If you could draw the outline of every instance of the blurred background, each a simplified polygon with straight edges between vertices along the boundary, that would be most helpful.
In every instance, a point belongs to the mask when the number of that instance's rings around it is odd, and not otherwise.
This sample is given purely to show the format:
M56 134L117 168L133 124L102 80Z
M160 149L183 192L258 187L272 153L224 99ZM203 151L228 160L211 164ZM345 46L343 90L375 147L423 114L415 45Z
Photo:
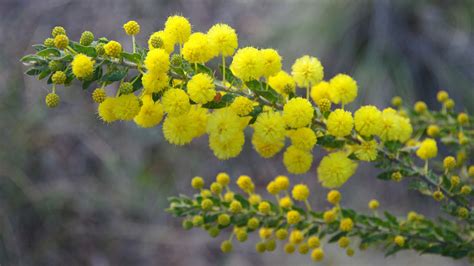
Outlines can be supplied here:
M219 245L226 233L214 240L200 230L183 231L180 221L163 212L167 205L167 197L179 193L191 194L190 179L199 174L209 181L220 171L227 171L235 178L242 173L254 176L262 193L266 182L278 174L287 174L281 162L281 154L270 160L263 160L253 151L248 138L242 155L233 160L217 161L209 149L206 138L197 139L187 147L175 147L165 143L160 128L140 129L130 123L104 124L96 118L96 106L90 99L91 91L83 92L79 85L58 89L63 103L57 108L49 111L43 101L49 89L46 84L23 74L26 68L18 62L22 55L34 52L30 45L43 42L53 26L63 25L71 38L77 40L83 30L92 30L97 37L104 36L130 44L122 29L123 23L133 18L143 26L138 41L144 45L150 33L160 29L169 15L179 13L189 18L195 31L204 31L217 22L226 22L238 31L241 46L250 45L277 48L284 59L284 68L288 71L296 58L307 53L319 57L325 67L325 75L328 79L340 72L349 73L358 81L360 90L359 102L348 107L371 103L385 108L393 96L401 95L411 104L416 100L424 98L432 108L439 108L434 98L438 89L445 89L456 102L456 109L473 113L474 45L473 35L474 17L474 1L303 0L250 0L228 1L206 0L147 0L141 1L119 0L41 0L0 0L0 265L194 265L312 265L309 256L286 255L281 251L261 255L254 252L255 239L236 245L231 255L220 254ZM430 199L408 191L406 182L396 183L376 180L376 170L364 164L342 189L344 205L367 213L366 203L373 198L380 199L382 208L403 216L411 209L430 217L438 216L437 207ZM353 258L347 258L343 251L332 245L327 247L327 259L320 265L467 265L466 261L455 261L437 256L422 256L406 251L386 259L379 250L357 251ZM316 183L315 168L323 152L317 148L314 166L308 175L291 176L293 182L306 182L312 186L312 203L318 210L328 207L324 200L326 191Z

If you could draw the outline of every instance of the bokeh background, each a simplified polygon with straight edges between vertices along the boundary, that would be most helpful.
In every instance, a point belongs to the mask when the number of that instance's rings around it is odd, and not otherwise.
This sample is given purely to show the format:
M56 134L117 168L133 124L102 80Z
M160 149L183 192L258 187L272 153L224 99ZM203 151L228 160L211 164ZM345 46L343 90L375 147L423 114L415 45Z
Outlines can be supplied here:
M31 44L41 43L54 25L63 25L71 38L78 39L83 30L92 30L96 36L104 36L131 44L120 27L129 19L136 19L143 26L138 41L144 45L150 33L162 28L168 15L179 13L191 19L194 31L206 31L213 23L226 22L238 30L241 46L250 45L279 49L287 71L296 58L306 53L319 57L323 63L327 79L339 72L352 74L360 85L359 101L348 108L370 103L383 107L388 105L392 96L402 95L410 105L417 99L425 99L431 107L438 108L435 98L436 91L441 88L447 90L455 101L457 110L473 111L474 48L473 43L474 1L303 0L243 0L237 1L195 0L146 0L142 1L120 0L0 0L0 265L194 265L312 265L309 256L285 255L281 251L262 255L254 253L254 239L236 247L232 255L222 255L218 247L224 236L212 240L205 232L194 230L185 232L177 219L164 212L167 205L167 197L179 193L191 193L189 182L193 176L200 175L210 180L220 171L227 171L234 177L243 174L253 175L262 193L266 182L278 174L286 174L279 155L271 160L259 159L247 140L242 156L226 161L217 161L212 154L204 137L185 147L174 147L164 142L160 127L146 130L129 123L104 124L97 119L89 91L85 92L78 85L58 89L63 102L58 109L50 110L44 106L47 85L23 74L25 68L19 62L20 56L32 52ZM375 178L376 170L363 164L355 175L342 189L345 205L366 213L368 200L378 198L384 208L401 216L413 209L429 217L438 216L437 207L430 199L408 191L406 182L397 183L380 181ZM332 245L327 247L327 259L320 265L467 265L466 261L455 261L437 256L422 256L406 251L386 259L378 249L357 252L353 258L347 258L341 250ZM318 209L326 208L325 192L315 181L315 168L323 153L319 148L315 153L316 159L311 172L302 176L291 176L293 182L306 182L312 186L312 204Z

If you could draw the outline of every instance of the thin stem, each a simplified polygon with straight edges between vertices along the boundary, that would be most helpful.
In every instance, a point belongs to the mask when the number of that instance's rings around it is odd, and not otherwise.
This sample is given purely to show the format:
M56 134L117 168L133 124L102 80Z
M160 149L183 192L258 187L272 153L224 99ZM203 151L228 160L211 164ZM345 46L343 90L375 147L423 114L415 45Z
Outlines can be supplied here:
M136 53L136 44L135 35L132 35L132 41L133 53Z

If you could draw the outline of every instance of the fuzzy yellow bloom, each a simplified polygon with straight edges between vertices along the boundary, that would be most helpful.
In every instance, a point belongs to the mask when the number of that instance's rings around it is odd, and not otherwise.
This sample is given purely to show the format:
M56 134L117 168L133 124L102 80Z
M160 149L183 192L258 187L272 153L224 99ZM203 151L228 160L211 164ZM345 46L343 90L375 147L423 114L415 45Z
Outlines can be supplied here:
M352 231L354 225L352 219L348 218L345 218L341 220L340 225L339 227L341 231L347 232Z
M89 57L83 54L80 54L76 55L71 63L72 69L73 74L79 79L84 79L92 75L93 71L94 61Z
M303 87L307 87L311 85L319 83L323 79L324 75L324 69L320 62L316 57L312 57L305 55L304 57L298 58L292 66L292 75L298 86Z
M184 91L180 89L168 89L164 94L162 98L162 102L165 112L169 114L171 116L175 116L182 115L186 113L190 110L191 104L190 106L189 98L185 91Z
M187 42L184 44L182 52L184 59L191 63L205 63L213 58L217 55L217 50L213 43L210 42L208 37L206 34L199 32L192 34Z
M260 136L256 134L255 133L252 137L252 144L255 150L258 154L264 158L270 158L272 157L280 151L284 146L284 139L280 140L271 140L265 139Z
M204 104L213 100L216 94L214 82L212 78L208 75L203 73L199 73L192 77L187 86L187 91L189 95L191 100L199 104Z
M236 182L236 183L240 189L241 189L245 192L250 193L254 191L255 186L251 178L252 177L250 177L246 175L243 175L239 176Z
M276 50L272 49L264 49L260 50L260 56L261 56L263 60L263 68L262 75L267 78L271 76L275 75L281 71L282 66L281 57Z
M286 197L281 198L279 201L279 206L283 208L291 208L292 204L293 204L291 198L286 196Z
M194 128L195 138L199 137L205 134L206 132L207 123L209 115L208 114L208 109L203 108L197 105L193 105L190 110L187 114L193 122L194 126Z
M339 187L342 185L353 175L357 168L357 163L349 159L344 152L335 152L326 156L322 159L318 168L317 169L318 179L324 187L330 188L334 188Z
M174 16L170 16L165 23L165 27L164 31L169 34L174 38L176 42L180 44L184 44L189 38L191 34L191 25L187 19L181 16L176 15Z
M416 154L419 158L423 160L427 160L436 157L438 152L437 144L435 140L430 138L426 138L420 145L420 146L416 152Z
M269 77L268 82L269 85L276 91L280 94L284 96L288 96L291 93L295 93L295 89L296 85L294 79L287 72L283 71L279 71L278 73L274 75Z
M137 35L140 31L140 26L136 21L132 20L130 21L129 21L123 25L124 30L127 35Z
M307 172L311 168L313 157L311 153L305 150L301 150L296 147L292 145L288 147L283 156L283 161L286 168L290 173L297 174L302 174Z
M265 227L262 227L259 231L259 235L261 239L266 239L270 238L273 232L273 229Z
M403 236L397 235L394 239L394 243L399 246L402 247L405 245L405 238Z
M414 110L418 113L422 113L426 111L427 109L427 105L423 101L420 101L416 102L414 106Z
M98 109L98 114L101 120L107 123L109 123L113 122L117 120L117 118L114 113L113 110L115 106L115 102L116 98L111 97L107 97L104 101L99 104Z
M325 211L323 214L323 219L326 223L330 223L334 221L335 221L337 214L336 210L334 209L330 209L332 210Z
M316 135L312 129L305 127L304 127L294 130L288 130L287 134L291 140L292 145L301 150L307 151L311 151L316 143L317 141Z
M339 191L335 190L331 190L327 195L327 201L335 205L339 203L341 199L341 193Z
M159 73L163 73L168 72L170 63L169 59L169 55L164 49L158 48L159 49L154 49L149 51L146 56L144 62L146 68L151 72L155 74Z
M353 146L355 155L360 160L365 161L369 161L367 162L373 161L377 158L378 152L378 144L376 140L372 140L368 141L363 141L361 144Z
M354 122L355 128L360 135L364 136L368 136L377 135L381 132L382 128L382 112L376 107L371 105L367 105L360 108L355 112L354 117Z
M324 252L321 248L317 248L313 250L311 254L311 259L314 261L322 261L324 258Z
M242 206L240 202L236 200L234 200L230 203L229 208L229 210L233 213L237 213L241 211L242 210Z
M142 98L143 105L142 103L139 114L135 116L134 121L136 124L144 128L149 128L155 126L160 123L163 117L163 108L162 104L158 102L154 102L151 96L147 95Z
M234 75L244 81L248 81L254 79L258 79L262 76L263 72L263 68L264 62L259 50L253 47L246 47L238 50L234 56L231 64L230 69Z
M442 90L437 93L437 98L438 102L442 103L449 99L449 95L446 91Z
M439 136L438 135L440 131L440 128L436 125L429 125L426 131L428 136L433 137Z
M298 184L294 186L292 190L292 196L295 200L300 201L304 201L308 198L310 193L309 189L306 185L302 184Z
M69 44L69 38L65 35L61 34L54 37L54 46L59 49L63 50L67 48Z
M254 134L266 140L271 142L275 142L284 141L286 132L282 116L277 112L266 112L260 114L253 125L254 130Z
M338 74L330 80L331 89L330 91L331 101L337 104L340 103L344 105L349 103L353 101L357 97L358 89L356 81L349 76L344 74Z
M350 239L347 237L344 236L342 237L338 240L338 243L339 247L343 248L347 248L348 247L350 243Z
M198 124L194 121L193 116L189 115L190 112L185 114L170 116L168 115L164 121L162 130L165 138L168 142L172 144L181 146L189 143L197 136L198 132Z
M160 48L164 49L168 54L170 54L174 51L175 41L174 37L168 33L164 31L157 31L159 32L154 32L150 37L148 41L148 44L149 50Z
M372 200L370 200L368 204L368 207L373 210L377 209L379 206L380 205L378 201L374 199Z
M311 103L307 100L300 97L295 97L286 103L283 108L283 118L287 126L293 128L297 128L304 127L311 124L314 115L314 111Z
M288 188L290 184L289 178L287 176L279 175L274 180L274 181L279 188L280 192L281 191L288 189Z
M446 170L450 170L454 168L456 165L456 159L452 156L448 156L444 158L443 162L443 166Z
M137 97L133 94L128 94L126 95L122 95L116 98L116 99L114 103L115 105L112 111L117 119L122 120L131 120L139 113L140 109L139 101Z
M116 41L113 40L104 45L105 53L107 55L111 57L115 57L116 58L120 57L120 55L122 51L122 47L120 43Z
M161 91L167 87L169 83L169 78L167 74L158 72L159 73L147 72L149 73L145 73L142 77L142 84L144 89L143 92L145 94L149 94L156 93Z
M226 24L215 24L208 30L207 35L209 36L209 40L216 46L218 53L224 56L231 56L238 47L238 38L236 32L233 28Z
M230 177L227 173L223 172L219 173L218 173L216 177L216 181L223 186L227 186L230 182Z
M320 245L320 241L319 237L315 236L310 236L312 237L309 237L307 242L309 247L312 248L318 248Z
M469 121L469 116L465 113L459 113L457 117L457 120L459 124L463 125L468 123Z
M304 234L299 230L293 230L290 234L289 238L289 242L293 244L300 244L304 239Z
M198 176L194 177L191 181L191 186L195 189L202 189L204 186L204 179L201 177Z
M245 116L249 114L249 113L253 111L255 105L259 105L258 104L246 97L242 96L239 96L235 98L230 106L231 109L237 114L241 116Z
M226 140L230 138L234 135L238 133L242 133L244 129L247 125L249 120L248 118L239 117L232 109L228 108L223 108L215 111L211 114L208 120L207 131L210 135L215 135L221 139Z
M251 194L248 198L249 203L252 205L256 205L260 203L261 202L261 198L260 195L256 194Z
M322 81L312 86L310 95L314 103L318 104L318 102L322 99L326 99L330 100L330 93L331 87L329 82L326 81Z
M266 188L268 193L273 195L277 195L280 191L279 187L275 181L270 181L272 182L269 182Z
M209 134L209 146L213 152L216 157L221 160L225 160L228 159L233 158L239 155L242 150L245 140L243 132L241 132L228 136L226 136L225 139L221 138L217 135Z
M351 134L354 122L352 116L351 112L345 111L342 109L337 109L330 113L330 114L327 121L327 127L328 133L334 136L339 137L343 137Z
M390 108L385 108L382 113L382 121L381 130L379 134L380 138L384 141L391 140L398 140L401 142L405 142L410 138L413 131L409 118L400 117L394 109Z
M262 214L267 214L271 211L271 207L270 204L266 201L264 201L259 203L258 208L259 212L264 213Z

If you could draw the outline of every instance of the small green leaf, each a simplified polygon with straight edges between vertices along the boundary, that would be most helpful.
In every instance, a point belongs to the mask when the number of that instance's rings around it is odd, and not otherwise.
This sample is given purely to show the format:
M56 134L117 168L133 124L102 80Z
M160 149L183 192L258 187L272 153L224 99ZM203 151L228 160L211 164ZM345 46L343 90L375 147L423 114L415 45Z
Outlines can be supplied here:
M123 52L122 51L121 56L128 61L138 64L141 60L141 55L137 53L133 53Z
M280 99L280 95L267 84L266 83L255 80L251 80L251 81L246 82L247 87L257 95L262 97L271 102L271 103L275 103L279 101Z
M102 78L101 80L104 82L113 82L122 80L127 74L128 72L128 70L116 70L105 74Z
M60 56L61 52L58 49L54 48L48 48L43 50L42 50L38 52L37 51L37 55L43 57L56 56Z
M317 143L324 147L331 148L341 148L344 144L344 142L345 141L336 139L334 136L329 135L325 135L321 137L320 136L317 140Z
M231 104L236 96L235 95L231 93L227 93L218 100L217 101L215 100L205 104L201 107L208 109L218 109L223 108Z
M84 54L91 57L96 57L97 55L96 49L94 47L88 46L84 46L76 42L70 42L70 45L72 49L79 53Z

